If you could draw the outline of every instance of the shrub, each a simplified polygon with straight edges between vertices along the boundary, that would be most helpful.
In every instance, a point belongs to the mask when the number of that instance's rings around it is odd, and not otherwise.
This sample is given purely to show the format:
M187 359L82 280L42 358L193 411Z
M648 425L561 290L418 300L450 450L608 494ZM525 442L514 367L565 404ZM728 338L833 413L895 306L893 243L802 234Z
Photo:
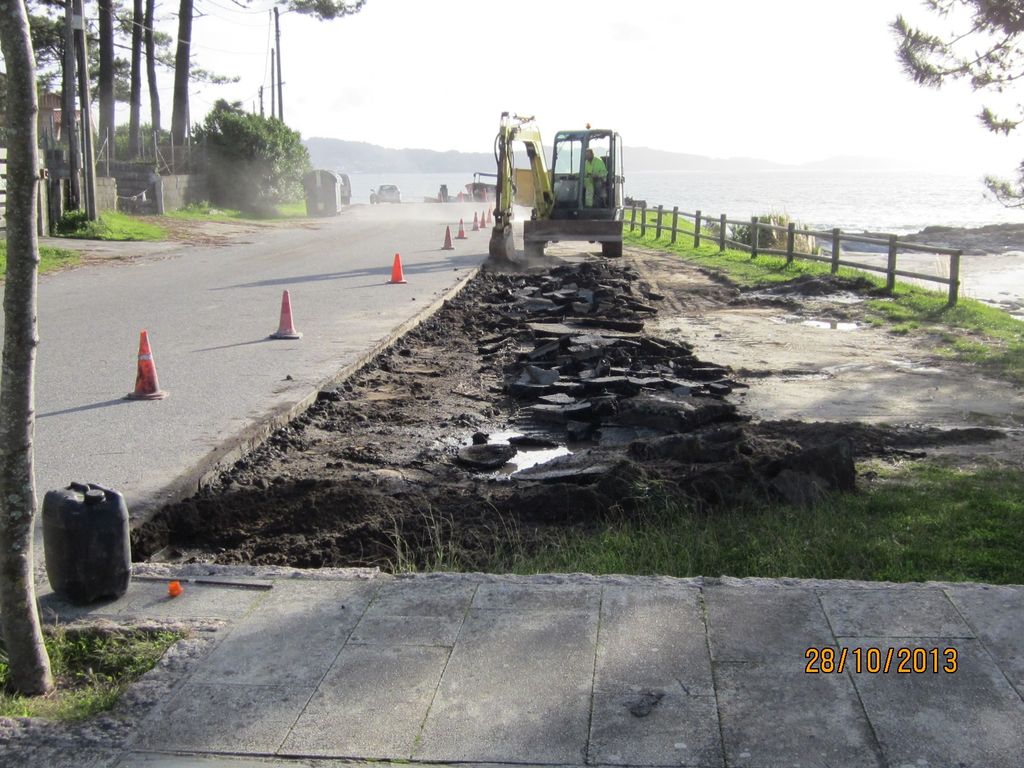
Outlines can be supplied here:
M194 130L197 140L206 142L208 154L208 181L212 203L259 214L273 214L276 204L300 198L302 176L310 167L309 154L301 142L301 136L277 119L250 114L220 99L201 125Z
M763 228L758 228L757 248L762 249L772 249L785 250L787 246L787 235L785 231ZM771 213L757 216L758 222L784 228L788 226L791 220L787 213ZM752 246L752 227L748 225L734 225L732 231L732 240L748 246ZM803 253L815 253L815 244L813 238L806 235L795 235L794 250ZM805 228L800 223L796 223L796 229Z

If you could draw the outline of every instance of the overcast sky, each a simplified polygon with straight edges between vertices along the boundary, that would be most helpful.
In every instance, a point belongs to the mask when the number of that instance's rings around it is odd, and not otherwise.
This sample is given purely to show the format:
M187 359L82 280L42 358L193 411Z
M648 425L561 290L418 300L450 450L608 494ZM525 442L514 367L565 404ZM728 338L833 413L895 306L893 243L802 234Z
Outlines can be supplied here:
M937 91L913 85L900 69L889 24L901 12L942 33L949 24L925 13L919 0L636 0L624 3L611 0L369 0L359 15L324 23L290 12L281 16L285 120L304 135L365 141L386 146L468 151L489 151L501 111L535 115L546 137L558 130L591 125L616 128L630 145L720 157L747 156L794 164L840 155L888 158L1009 175L1024 155L1018 134L1003 138L985 131L976 117L982 106L996 101L956 83ZM233 0L195 0L200 12L193 29L193 56L202 67L242 77L236 85L193 87L192 120L199 120L218 97L254 105L260 84L270 112L270 0L255 0L243 9ZM175 31L177 0L161 0L165 29ZM170 78L164 89L164 113L170 118Z

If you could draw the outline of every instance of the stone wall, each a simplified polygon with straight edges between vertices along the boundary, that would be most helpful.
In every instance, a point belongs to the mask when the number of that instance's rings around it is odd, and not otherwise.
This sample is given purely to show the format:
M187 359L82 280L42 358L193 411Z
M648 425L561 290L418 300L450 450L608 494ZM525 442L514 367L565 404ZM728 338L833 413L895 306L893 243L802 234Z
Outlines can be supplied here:
M197 202L208 199L208 192L206 176L202 174L192 174L190 175L171 175L161 176L163 187L163 210L168 212L180 209L191 203Z
M98 213L106 211L117 210L117 186L114 177L96 177L96 208Z

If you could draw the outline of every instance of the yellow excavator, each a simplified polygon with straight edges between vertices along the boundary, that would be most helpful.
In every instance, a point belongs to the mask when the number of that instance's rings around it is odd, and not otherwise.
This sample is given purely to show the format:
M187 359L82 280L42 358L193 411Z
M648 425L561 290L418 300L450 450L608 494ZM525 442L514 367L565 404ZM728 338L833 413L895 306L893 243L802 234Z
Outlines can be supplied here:
M604 129L561 130L555 135L550 171L546 165L541 135L532 117L510 116L506 111L502 114L495 146L497 169L497 191L493 228L489 244L489 264L499 267L530 266L541 261L545 244L562 240L581 240L600 243L604 256L621 256L623 239L623 188L621 139L616 131ZM516 141L523 144L529 161L533 206L530 219L524 222L524 259L517 257L512 228L513 209L516 199L516 176L514 149Z

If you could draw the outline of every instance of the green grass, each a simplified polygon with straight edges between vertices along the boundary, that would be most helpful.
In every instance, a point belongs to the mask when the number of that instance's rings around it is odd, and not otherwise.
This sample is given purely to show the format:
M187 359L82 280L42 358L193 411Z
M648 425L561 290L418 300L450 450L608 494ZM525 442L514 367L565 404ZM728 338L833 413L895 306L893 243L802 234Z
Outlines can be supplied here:
M932 291L898 282L893 296L868 300L869 321L899 335L921 337L938 351L956 359L975 364L992 374L1018 384L1024 384L1024 323L1002 311L971 299L960 298L956 306L948 307L945 292ZM627 219L624 239L630 244L650 247L678 255L686 260L724 275L738 285L747 287L786 282L804 275L830 275L830 266L819 262L795 260L788 265L784 257L759 255L753 260L748 252L729 249L720 253L714 234L706 233L699 248L693 248L693 223L680 219L676 244L670 244L671 214L663 214L663 231L661 240L655 238L656 213L648 212L647 235L641 238L639 224L631 233ZM880 291L885 281L873 275L848 268L839 268L839 276L866 279Z
M275 208L275 212L271 216L214 206L205 201L190 204L184 208L166 214L169 218L203 221L269 220L276 220L302 218L307 216L305 202L301 201L278 204Z
M58 627L45 629L45 641L57 687L52 694L40 697L28 697L7 693L3 689L8 679L6 655L0 645L0 717L36 717L61 720L82 720L111 708L128 685L154 666L171 644L185 636L182 632L96 629L76 630Z
M192 221L233 221L243 218L241 211L214 206L204 200L203 202L193 203L181 209L164 213L168 218Z
M835 497L811 510L782 506L753 507L697 513L670 502L652 502L640 518L612 524L597 532L568 531L536 554L504 556L495 560L487 570L521 573L566 572L652 574L679 576L716 575L907 581L937 580L1024 584L1024 472L1002 468L965 471L921 464L885 474L866 492Z
M39 254L40 258L39 273L41 274L59 269L63 267L73 265L79 261L78 254L70 250L48 247L39 247ZM0 239L0 279L2 279L6 269L7 255L5 240Z
M156 225L125 214L112 211L102 212L96 221L89 221L85 213L81 211L70 211L63 216L56 226L58 235L72 238L111 241L146 241L161 240L166 237L166 230Z

